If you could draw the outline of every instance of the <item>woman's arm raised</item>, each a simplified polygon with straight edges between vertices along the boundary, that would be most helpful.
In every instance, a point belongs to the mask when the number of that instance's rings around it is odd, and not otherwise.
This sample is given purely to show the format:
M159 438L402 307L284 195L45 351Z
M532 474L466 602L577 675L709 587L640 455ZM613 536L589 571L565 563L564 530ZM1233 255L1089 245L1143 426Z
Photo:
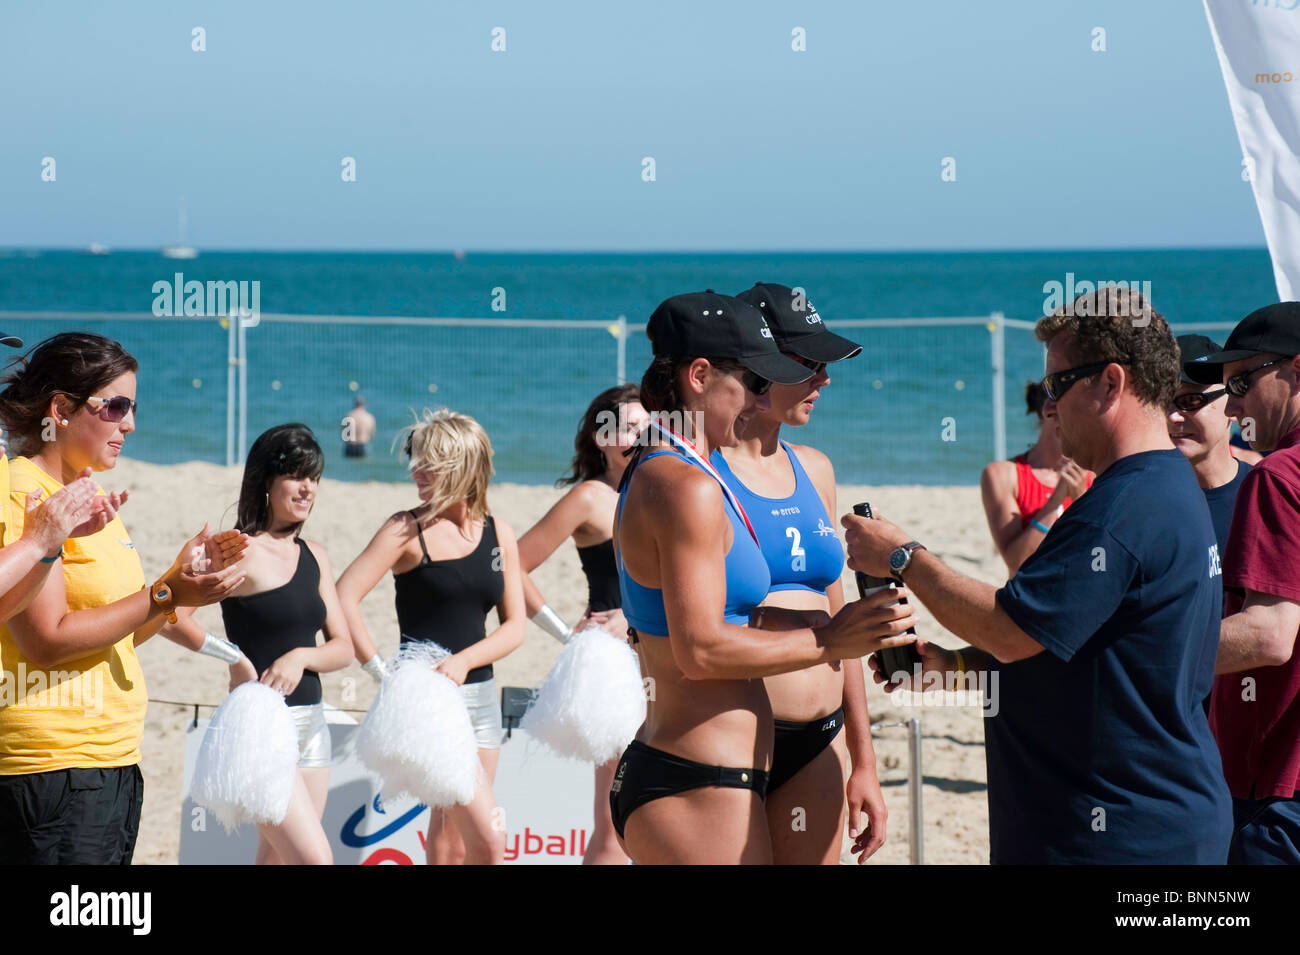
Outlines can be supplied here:
M356 659L364 665L377 655L377 649L365 625L359 605L387 572L393 569L400 559L414 527L414 520L408 512L400 512L391 516L381 527L361 554L356 557L337 580L336 593Z
M48 668L106 649L131 633L150 635L158 630L164 615L152 600L148 588L101 607L72 611L68 609L64 578L60 560L26 610L9 620L10 631L20 651L37 666ZM163 578L172 587L176 605L201 606L220 601L243 582L244 576L236 561L213 573L196 574L187 569L195 548L203 548L211 538L206 524L203 531L184 545L175 561Z

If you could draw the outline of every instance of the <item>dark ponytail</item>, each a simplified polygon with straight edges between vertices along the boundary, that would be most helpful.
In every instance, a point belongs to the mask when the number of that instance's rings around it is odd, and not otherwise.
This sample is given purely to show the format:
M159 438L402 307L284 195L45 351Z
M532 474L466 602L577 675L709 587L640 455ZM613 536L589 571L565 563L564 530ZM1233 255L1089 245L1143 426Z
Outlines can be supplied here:
M727 358L710 358L705 356L681 357L666 357L661 356L653 359L643 375L640 387L640 401L648 412L672 413L682 410L682 402L678 386L678 373L698 357L706 357L714 369L723 373L728 373L742 367L738 361Z
M1033 414L1042 419L1046 396L1039 381L1028 381L1026 385L1025 393L1026 409L1026 414Z

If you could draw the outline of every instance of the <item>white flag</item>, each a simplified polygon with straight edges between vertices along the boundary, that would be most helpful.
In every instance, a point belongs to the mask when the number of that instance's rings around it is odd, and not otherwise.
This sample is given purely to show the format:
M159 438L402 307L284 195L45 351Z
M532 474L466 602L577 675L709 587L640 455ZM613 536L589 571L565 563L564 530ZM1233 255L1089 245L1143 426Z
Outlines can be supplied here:
M1243 176L1250 179L1274 269L1279 301L1300 300L1300 75L1300 0L1203 0L1227 89L1228 97L1243 154Z

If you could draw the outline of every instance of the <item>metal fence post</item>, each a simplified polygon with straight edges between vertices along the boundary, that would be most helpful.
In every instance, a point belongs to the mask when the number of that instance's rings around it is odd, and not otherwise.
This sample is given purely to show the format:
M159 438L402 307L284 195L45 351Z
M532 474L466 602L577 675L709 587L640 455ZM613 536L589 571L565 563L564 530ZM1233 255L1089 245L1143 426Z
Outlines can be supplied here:
M911 806L910 863L916 865L923 865L923 821L922 788L923 782L921 721L918 717L908 720L910 761L911 767L909 782L909 799Z
M1006 396L1005 381L1005 315L1001 312L994 312L990 317L992 360L993 406L993 459L999 461L1007 458L1005 400Z
M626 354L627 320L625 315L620 314L617 319L618 334L617 339L617 384L621 385L626 383Z
M227 355L227 397L226 420L226 465L231 466L236 463L235 452L236 388L236 369L237 363L236 340L237 332L236 327L237 317L227 317L228 330Z
M247 442L247 358L246 327L242 316L236 315L233 320L238 324L238 437L237 441L238 455L236 463L242 463L245 457Z

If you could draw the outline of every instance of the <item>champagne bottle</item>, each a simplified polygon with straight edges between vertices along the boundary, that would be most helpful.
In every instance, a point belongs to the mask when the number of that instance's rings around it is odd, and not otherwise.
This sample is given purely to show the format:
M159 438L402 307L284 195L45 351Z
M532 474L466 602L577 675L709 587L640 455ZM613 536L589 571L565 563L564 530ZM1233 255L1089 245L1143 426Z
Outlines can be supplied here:
M914 643L899 647L884 648L876 652L875 656L888 682L898 682L901 676L913 676L915 666L922 663L922 659ZM854 573L860 597L865 597L882 589L897 589L898 582L892 577L875 577L859 571ZM870 505L864 502L853 506L853 514L869 519L873 517ZM917 630L913 627L907 630L907 634L915 634ZM900 602L907 603L906 598L902 597Z

